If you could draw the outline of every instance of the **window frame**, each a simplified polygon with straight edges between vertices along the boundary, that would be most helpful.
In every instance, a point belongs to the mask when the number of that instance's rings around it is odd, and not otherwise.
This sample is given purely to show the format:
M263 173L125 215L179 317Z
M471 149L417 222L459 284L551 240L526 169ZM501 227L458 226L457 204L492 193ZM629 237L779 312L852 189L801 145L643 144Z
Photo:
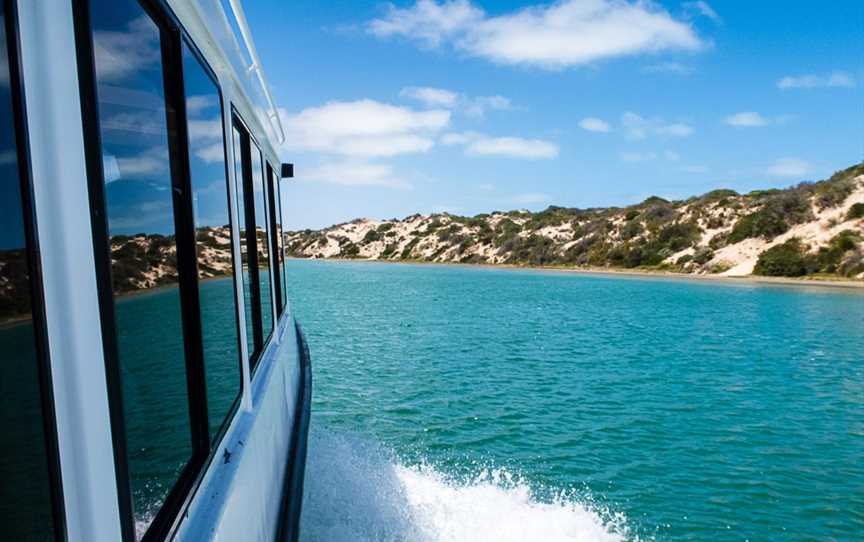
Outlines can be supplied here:
M183 47L187 47L213 82L220 99L220 115L230 222L235 223L230 193L233 188L229 171L226 132L225 97L215 73L193 40L164 0L134 0L160 31L160 60L162 64L169 158L177 251L178 286L181 298L184 353L193 451L140 540L144 542L167 539L174 535L224 436L235 419L247 388L243 373L242 342L238 345L241 388L215 437L209 434L209 430L197 263L197 245L194 226L183 66ZM125 415L112 283L111 257L102 158L101 137L90 0L72 0L82 116L90 216L110 418L121 532L124 542L137 541L129 465ZM239 326L239 313L242 308L236 294L236 285L243 267L238 268L232 246L235 288L235 325Z
M272 234L273 230L270 209L270 201L267 177L263 177L264 221L268 227L265 249L270 259L269 271L271 288L267 295L273 313L273 324L271 329L265 330L263 324L263 312L264 292L261 291L260 268L258 264L255 201L252 152L259 151L261 158L262 176L266 175L270 162L254 135L238 110L232 105L231 111L232 119L232 127L240 134L241 169L240 178L234 181L243 183L243 201L238 201L238 209L244 213L246 228L245 238L240 241L246 244L248 262L251 309L253 320L254 352L248 353L250 373L253 378L263 353L278 329L278 319L282 313L277 314L276 307L273 303L273 287L274 276L273 267Z
M180 52L180 70L183 71L183 50L188 50L213 84L219 99L219 110L220 126L222 130L222 147L225 170L225 193L228 209L229 227L235 216L231 196L232 186L229 168L227 147L229 143L226 137L224 108L225 100L221 87L214 71L188 35L181 29ZM217 449L240 405L246 384L243 375L243 366L242 345L240 329L240 313L242 308L236 295L233 295L234 301L234 319L237 336L238 357L237 362L239 389L226 415L215 434L210 434L211 451ZM231 257L233 272L232 281L235 293L240 280L238 275L242 273L242 262L238 262L233 251L234 235L231 231ZM188 115L185 111L186 97L185 72L180 81L183 92L183 98L182 102L184 110L182 117L185 131L188 126ZM190 164L189 151L189 138L187 133L185 138L187 155L186 164ZM196 240L196 280L200 288L200 280L197 276L197 238ZM190 205L192 201L191 179L191 171L188 176L190 188ZM203 360L205 373L204 382L206 391L206 356ZM199 302L198 319L201 320L200 301ZM194 230L194 207L191 212ZM209 421L209 403L208 405L208 423Z
M34 203L35 199L30 158L26 103L20 47L17 4L16 0L4 0L0 10L4 20L5 42L9 76L9 87L12 111L12 127L18 171L18 181L21 198L21 217L24 229L25 251L27 262L28 280L38 380L40 411L46 452L53 535L55 541L67 541L67 532L54 395L45 303L37 220Z
M270 161L266 159L266 185L269 196L270 224L270 241L272 249L271 263L273 268L273 291L276 303L274 321L278 322L284 311L286 304L283 289L282 279L284 259L284 252L282 248L282 226L281 201L279 197L278 182L275 176L275 170L272 166Z

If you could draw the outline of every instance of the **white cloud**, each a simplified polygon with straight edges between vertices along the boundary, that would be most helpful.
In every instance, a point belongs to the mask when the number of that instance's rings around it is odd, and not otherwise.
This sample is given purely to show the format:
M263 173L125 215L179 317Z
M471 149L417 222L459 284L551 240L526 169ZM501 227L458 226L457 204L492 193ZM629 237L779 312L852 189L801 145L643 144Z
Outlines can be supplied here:
M188 127L189 137L197 142L204 140L218 139L221 140L223 136L223 130L221 118L206 120L188 120Z
M380 37L399 35L413 39L428 47L437 47L445 39L460 35L470 26L482 20L485 16L482 10L473 6L469 0L446 0L440 4L433 0L419 0L412 8L400 9L390 4L386 17L372 21L369 26L369 31Z
M724 120L725 123L731 126L740 127L763 127L768 125L769 121L757 112L741 112L727 116Z
M158 28L147 16L142 16L129 22L125 31L95 31L93 36L96 73L101 80L110 81L117 81L147 66L157 63L161 57L161 53Z
M203 95L193 95L188 97L186 101L186 110L188 115L195 116L204 110L218 105L218 97L214 94L205 94Z
M129 177L148 176L163 171L167 162L167 155L162 155L143 154L137 156L120 158L116 158L119 169L124 177Z
M699 15L707 18L718 24L722 24L722 20L719 15L708 3L703 0L699 0L691 2L687 2L683 4L684 9L688 12L694 15Z
M131 132L135 134L161 135L165 134L167 130L164 116L160 115L154 115L154 111L134 111L126 110L126 111L105 117L101 124L104 130Z
M537 139L527 139L519 137L493 137L475 132L464 132L462 133L449 133L444 135L440 141L445 145L465 145L465 155L472 156L502 156L514 158L535 159L551 159L557 157L560 150L558 145L548 141Z
M824 87L833 87L852 88L856 86L856 82L854 78L847 73L838 71L830 74L822 75L809 74L798 76L788 76L784 77L777 82L778 88L786 90L795 88L810 89Z
M661 62L645 66L642 71L649 73L664 73L680 75L685 75L692 72L692 68L680 63L668 61L670 62Z
M622 161L630 163L652 161L662 158L671 162L676 162L680 160L680 156L677 152L666 150L662 154L652 151L645 151L641 152L637 151L629 151L621 152L619 155Z
M464 145L483 137L483 135L476 132L462 132L460 133L448 133L443 135L441 139L441 143L448 146L455 145Z
M298 172L297 179L313 181L346 186L379 186L395 188L411 188L411 184L394 175L392 165L353 159L352 160L333 162L326 162L310 170Z
M434 144L432 136L449 124L451 113L445 110L416 111L410 108L391 105L367 99L350 102L329 102L319 107L311 107L293 115L281 111L286 133L286 148L352 156L379 157L428 151Z
M509 110L513 108L510 99L500 95L472 97L445 89L430 87L405 87L400 92L400 96L419 101L428 107L439 107L454 110L458 110L469 116L476 117L482 117L488 110Z
M223 162L225 159L224 147L221 141L196 149L194 152L195 156L207 163L214 163Z
M582 119L579 123L579 126L585 130L593 132L600 132L605 133L610 131L610 125L605 121L601 119L592 117Z
M555 70L623 56L670 51L698 51L706 47L690 24L676 19L660 6L649 1L603 0L563 0L550 5L538 5L492 17L467 0L418 0L413 6L402 9L391 6L385 16L370 23L368 31L381 38L399 36L419 42L422 46L437 47L446 42L466 54L502 64L525 65Z
M620 155L621 160L625 162L637 162L652 161L657 159L658 157L657 153L653 152L621 152Z
M419 101L428 107L440 107L451 108L455 106L459 97L457 93L444 89L429 87L405 87L400 92L399 96L410 98Z
M633 112L626 112L622 115L621 122L628 139L635 140L643 140L650 136L671 137L687 137L693 133L693 128L682 122L668 123L659 118L647 119Z
M466 98L462 106L462 108L466 115L476 117L482 117L488 110L509 110L513 108L511 102L508 98L498 95L491 96L481 96L473 98Z
M547 141L536 139L525 139L517 137L501 137L495 138L481 139L469 144L465 154L477 156L487 156L492 155L531 159L547 159L556 158L559 153L559 145Z
M798 178L808 174L811 170L811 165L806 161L799 158L782 158L777 160L774 164L767 169L767 173L772 176Z

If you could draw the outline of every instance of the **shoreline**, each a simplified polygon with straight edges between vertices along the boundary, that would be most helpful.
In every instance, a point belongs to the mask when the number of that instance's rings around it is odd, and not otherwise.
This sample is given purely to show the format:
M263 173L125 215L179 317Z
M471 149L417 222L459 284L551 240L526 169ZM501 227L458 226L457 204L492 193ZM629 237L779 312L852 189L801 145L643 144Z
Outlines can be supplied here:
M287 257L286 260L311 261L324 261L366 263L449 266L458 267L555 272L559 273L642 278L651 278L671 280L689 280L707 283L730 284L757 284L782 286L821 287L849 290L860 290L864 294L864 280L825 277L815 278L776 277L752 275L738 276L705 275L660 271L606 268L582 268L555 266L537 266L506 264L476 264L452 262L433 262L418 260L390 260L355 258L307 258Z

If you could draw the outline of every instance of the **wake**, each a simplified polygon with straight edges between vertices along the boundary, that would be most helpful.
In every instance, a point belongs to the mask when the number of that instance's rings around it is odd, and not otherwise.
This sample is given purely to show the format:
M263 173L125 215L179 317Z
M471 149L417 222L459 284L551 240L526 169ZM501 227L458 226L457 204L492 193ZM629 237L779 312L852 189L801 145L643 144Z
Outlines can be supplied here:
M483 470L471 479L452 481L429 466L403 466L378 445L359 437L316 428L312 425L310 437L301 528L303 542L417 541L421 542L492 541L500 542L540 540L544 541L615 542L628 539L626 520L622 515L607 517L577 501L563 496L551 502L539 502L528 487L503 470Z

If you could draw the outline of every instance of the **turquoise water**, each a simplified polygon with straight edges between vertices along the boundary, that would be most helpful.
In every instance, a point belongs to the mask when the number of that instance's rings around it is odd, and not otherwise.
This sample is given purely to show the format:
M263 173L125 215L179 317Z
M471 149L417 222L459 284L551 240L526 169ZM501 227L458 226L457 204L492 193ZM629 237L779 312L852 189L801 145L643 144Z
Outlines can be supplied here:
M314 364L313 424L303 522L305 540L766 540L862 540L864 531L864 296L852 291L609 277L500 269L341 262L291 261L288 268L290 301L308 336Z

